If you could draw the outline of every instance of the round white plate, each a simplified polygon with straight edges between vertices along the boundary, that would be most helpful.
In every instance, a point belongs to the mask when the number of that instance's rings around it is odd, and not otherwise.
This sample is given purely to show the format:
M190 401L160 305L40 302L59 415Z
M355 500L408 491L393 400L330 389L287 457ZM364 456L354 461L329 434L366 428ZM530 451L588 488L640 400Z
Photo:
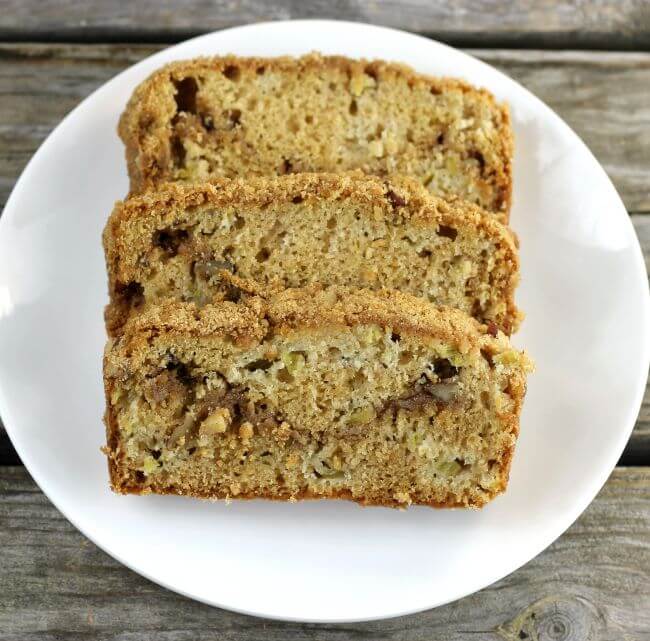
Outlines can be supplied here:
M258 24L207 35L168 49L132 67L96 91L60 124L32 159L17 184L0 220L0 412L16 449L38 485L71 522L100 547L137 572L169 588L207 603L247 613L283 619L321 621L362 620L400 615L437 606L476 591L518 568L545 548L577 518L607 479L629 436L641 402L649 360L649 295L642 255L626 211L604 171L576 135L544 104L504 75L465 54L432 41L393 30L358 24L321 21ZM509 490L482 511L439 511L416 507L403 512L333 501L286 504L257 501L226 504L171 497L120 497L109 492L106 463L99 449L103 442L101 358L105 337L101 312L106 301L106 280L100 236L113 203L128 191L123 149L115 131L118 117L135 85L166 61L207 54L278 55L313 51L402 61L425 73L457 76L487 88L511 105L516 144L513 225L521 240L522 281L517 300L528 316L515 342L527 348L538 364L530 381Z

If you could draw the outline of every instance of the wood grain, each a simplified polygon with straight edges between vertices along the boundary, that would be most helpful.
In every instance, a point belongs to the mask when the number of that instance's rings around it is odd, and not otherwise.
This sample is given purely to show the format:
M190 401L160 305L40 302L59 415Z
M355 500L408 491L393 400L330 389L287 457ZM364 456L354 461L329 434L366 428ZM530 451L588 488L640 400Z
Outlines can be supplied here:
M560 539L530 563L493 586L453 604L408 617L361 624L319 625L265 621L211 608L173 594L136 575L98 549L75 530L34 485L23 468L0 468L0 641L74 639L181 641L264 639L268 641L292 639L328 640L365 639L376 641L471 641L518 641L525 639L544 641L639 641L650 638L650 468L618 468L588 509Z
M644 214L650 213L650 54L473 50L475 55L502 69L537 94L561 115L584 139L608 171L629 209ZM17 177L42 140L75 105L101 84L120 71L161 48L147 45L5 45L0 45L0 205L4 204ZM650 391L622 461L635 464L650 463ZM650 265L650 216L634 215L633 220L644 249L646 263ZM18 461L0 424L0 464L12 464Z
M398 3L387 0L273 0L266 2L255 0L195 0L180 4L174 0L139 0L135 2L107 2L103 0L3 0L0 15L0 39L61 41L66 40L89 41L172 41L213 30L260 21L306 18L325 18L366 22L408 30L457 44L486 46L624 48L632 49L647 48L650 25L650 8L645 0L559 0L507 2L500 0L402 0Z

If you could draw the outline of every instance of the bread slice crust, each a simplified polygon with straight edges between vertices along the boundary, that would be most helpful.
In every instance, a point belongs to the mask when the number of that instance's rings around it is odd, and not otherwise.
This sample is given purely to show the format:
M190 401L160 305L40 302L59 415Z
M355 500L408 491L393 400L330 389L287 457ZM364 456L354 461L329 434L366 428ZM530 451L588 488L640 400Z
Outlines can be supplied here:
M281 289L316 283L372 288L398 289L423 297L437 304L457 307L485 322L492 321L508 334L517 329L521 316L513 298L520 275L516 236L486 211L459 199L442 199L432 195L414 180L402 177L382 178L360 174L307 174L214 181L195 185L168 183L155 192L148 192L117 203L103 235L109 281L110 302L106 316L109 333L116 336L132 312L166 297L204 303L227 297L230 285L221 272L228 269L241 279L257 281L263 288Z
M107 344L104 361L108 463L112 487L116 492L177 494L207 498L266 498L284 500L307 498L346 498L360 503L403 507L412 503L441 507L480 507L506 489L530 363L526 356L511 347L506 336L476 322L458 310L437 308L403 293L317 286L277 293L266 299L255 297L238 304L224 302L199 309L193 304L168 301L130 319L122 335ZM261 402L280 414L274 417L247 414L246 404ZM437 359L427 382L411 382L430 357ZM191 394L193 404L183 415L173 403L175 394ZM378 378L363 394L355 384L361 371ZM229 387L246 377L246 393L237 390L237 405L228 402ZM314 368L340 367L323 388L319 382L328 378ZM210 376L229 381L227 388L204 387ZM433 385L433 397L423 400L422 385ZM270 477L262 459L267 455L275 466ZM295 353L305 360L299 369L292 368ZM261 396L254 397L255 385L269 385ZM222 429L203 430L221 420ZM354 390L344 388L347 373ZM319 409L309 409L312 395ZM253 362L242 366L240 356ZM281 352L286 347L303 351Z
M312 54L303 57L249 58L226 56L174 62L155 72L135 90L119 122L118 132L125 145L132 193L144 191L165 182L246 175L273 175L298 172L335 172L358 169L380 175L399 173L412 176L439 195L458 195L483 207L507 222L511 205L513 139L508 109L488 92L455 79L429 77L400 64Z

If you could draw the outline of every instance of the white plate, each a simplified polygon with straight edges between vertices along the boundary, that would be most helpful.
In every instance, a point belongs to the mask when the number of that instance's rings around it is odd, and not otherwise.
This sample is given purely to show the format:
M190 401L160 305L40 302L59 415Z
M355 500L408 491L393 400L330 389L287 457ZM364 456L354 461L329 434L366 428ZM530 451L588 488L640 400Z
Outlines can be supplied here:
M351 23L304 21L254 25L210 34L166 50L132 67L96 91L67 117L41 147L20 178L0 220L0 411L17 451L37 483L59 509L92 541L135 571L167 587L204 602L247 613L283 619L322 621L362 620L400 615L436 606L471 593L508 574L543 550L577 518L607 479L628 438L639 409L648 369L650 321L648 287L640 248L624 207L602 168L575 134L546 106L509 78L467 55L427 39L392 30ZM101 356L104 340L102 310L106 300L106 278L99 236L114 202L128 191L123 149L115 133L117 120L134 86L166 61L208 54L280 55L313 51L404 61L422 72L458 76L487 88L511 105L516 144L513 225L521 240L522 281L517 300L529 316L515 340L537 359L537 371L531 378L508 492L482 511L437 511L419 507L403 512L333 501L282 504L257 501L225 504L170 497L119 497L109 491L103 454Z

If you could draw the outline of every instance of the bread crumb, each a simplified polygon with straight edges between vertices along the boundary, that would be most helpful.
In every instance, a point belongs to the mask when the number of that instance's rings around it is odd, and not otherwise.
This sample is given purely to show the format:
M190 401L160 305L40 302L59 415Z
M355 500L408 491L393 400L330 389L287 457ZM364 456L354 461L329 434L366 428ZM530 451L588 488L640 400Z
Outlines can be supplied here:
M289 423L284 420L278 427L273 429L272 432L277 441L287 441L291 434L291 427Z
M214 57L173 63L159 70L136 89L119 123L119 135L126 144L132 193L140 193L169 181L197 182L223 175L272 175L301 169L290 165L290 158L297 157L316 172L337 172L361 169L368 174L408 174L438 193L461 196L483 206L507 222L512 190L512 130L507 109L486 92L455 79L427 77L404 66L376 60L368 67L366 61L312 54L298 58L256 58ZM195 79L204 117L198 117L192 105L181 105L181 115L167 103L179 79ZM234 84L223 72L235 65L241 72L240 80ZM236 131L238 135L226 138L211 135L210 131ZM183 152L167 158L172 139ZM256 117L263 94L265 118ZM367 133L382 139L365 145ZM270 85L283 87L281 92L267 91ZM369 130L360 135L360 119ZM321 143L313 145L316 130ZM265 73L260 75L254 72L263 66ZM327 101L318 98L329 92Z
M350 91L355 97L359 97L365 90L365 89L374 87L376 84L375 80L371 77L364 73L358 73L353 76L350 80Z
M246 441L252 438L254 434L254 427L250 422L246 421L240 425L239 430L239 435L242 440Z
M231 420L230 411L226 408L217 408L202 422L199 428L199 434L203 437L208 437L217 434L221 434L226 432Z

